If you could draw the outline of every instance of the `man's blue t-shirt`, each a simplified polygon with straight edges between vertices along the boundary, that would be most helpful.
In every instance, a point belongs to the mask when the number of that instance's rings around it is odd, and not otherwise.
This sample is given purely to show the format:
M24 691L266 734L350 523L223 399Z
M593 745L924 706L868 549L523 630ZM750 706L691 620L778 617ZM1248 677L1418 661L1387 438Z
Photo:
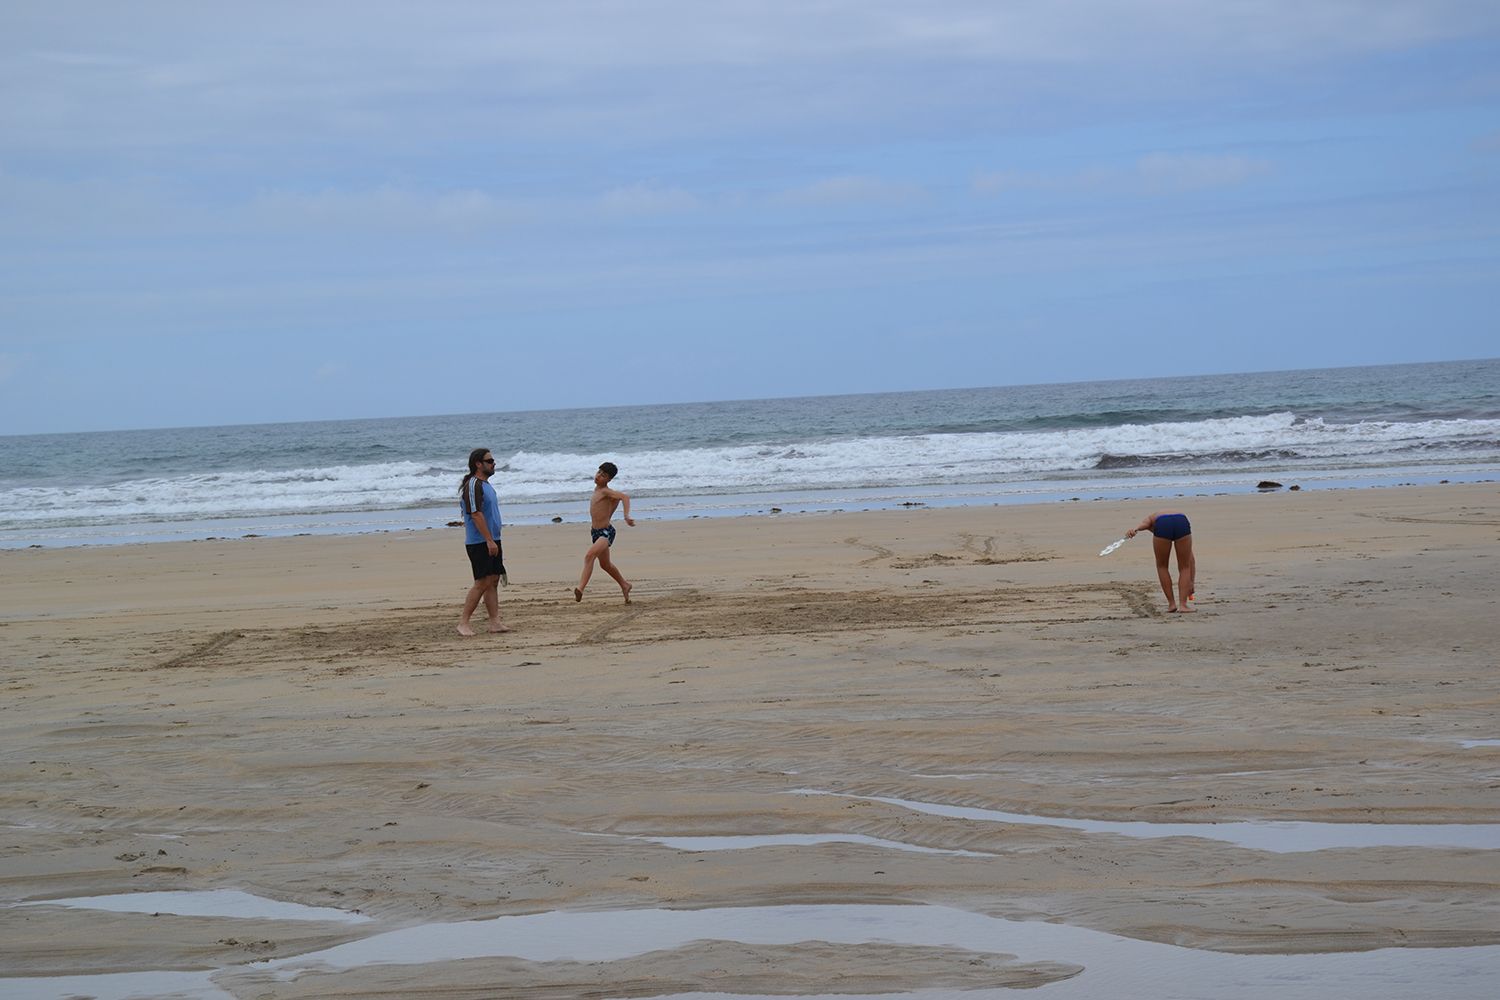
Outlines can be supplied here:
M465 530L466 544L477 544L485 541L475 524L469 508L476 508L482 513L493 538L500 540L502 522L498 506L498 496L493 487L487 482L475 477L469 481L470 495L462 505Z

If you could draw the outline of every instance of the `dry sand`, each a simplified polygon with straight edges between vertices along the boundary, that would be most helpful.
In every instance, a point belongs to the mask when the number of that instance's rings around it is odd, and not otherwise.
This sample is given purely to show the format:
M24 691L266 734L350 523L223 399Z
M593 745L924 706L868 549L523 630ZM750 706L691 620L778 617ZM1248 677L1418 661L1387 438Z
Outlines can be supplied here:
M228 970L216 983L236 996L637 996L694 990L797 993L1033 986L1089 972L1087 954L1004 954L931 946L707 942L599 963L496 958L373 967L274 980L251 965L415 925L554 911L925 903L1219 952L1286 953L1500 944L1500 851L1418 846L1271 853L1204 838L1150 839L923 813L880 798L1081 819L1172 823L1272 820L1394 824L1500 824L1500 747L1461 743L1499 737L1500 489L1487 484L1185 499L1200 559L1197 615L1166 615L1144 535L1105 559L1096 553L1158 504L1109 502L658 522L621 529L615 559L638 586L628 608L602 572L580 606L570 595L587 535L579 524L506 529L505 635L461 639L453 629L467 571L458 531L0 552L0 974L29 977L149 970ZM368 914L370 923L203 918L8 904L97 894L217 888ZM859 842L687 852L633 837L845 833L960 853L921 853Z

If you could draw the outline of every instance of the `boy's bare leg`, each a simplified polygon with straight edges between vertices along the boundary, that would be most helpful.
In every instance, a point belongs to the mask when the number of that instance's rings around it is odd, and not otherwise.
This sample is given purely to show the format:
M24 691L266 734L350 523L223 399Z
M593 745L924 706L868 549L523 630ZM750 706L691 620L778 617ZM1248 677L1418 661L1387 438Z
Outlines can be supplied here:
M1176 540L1174 544L1179 574L1178 611L1183 612L1192 612L1196 610L1189 600L1194 593L1195 573L1195 560L1193 555L1191 534Z
M578 586L574 590L575 602L581 601L586 587L591 577L595 562L602 559L607 560L607 554L609 547L607 539L601 538L592 544L586 552L583 564L583 569Z
M605 552L600 555L599 564L617 583L621 587L625 603L630 604L630 594L633 584L629 583L615 566L609 556L607 547Z
M1178 610L1174 595L1168 561L1173 548L1173 541L1158 537L1153 537L1153 548L1159 581L1169 606L1167 612L1174 612ZM1179 561L1179 576L1181 571Z

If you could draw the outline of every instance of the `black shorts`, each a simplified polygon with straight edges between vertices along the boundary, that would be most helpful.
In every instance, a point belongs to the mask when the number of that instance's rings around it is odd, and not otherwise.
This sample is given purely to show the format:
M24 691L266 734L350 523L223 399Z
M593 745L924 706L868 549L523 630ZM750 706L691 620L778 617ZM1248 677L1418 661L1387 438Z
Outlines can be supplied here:
M497 552L495 556L490 556L487 543L483 542L465 545L473 571L473 579L478 580L491 576L504 576L506 572L503 562L503 550L499 539L496 539Z

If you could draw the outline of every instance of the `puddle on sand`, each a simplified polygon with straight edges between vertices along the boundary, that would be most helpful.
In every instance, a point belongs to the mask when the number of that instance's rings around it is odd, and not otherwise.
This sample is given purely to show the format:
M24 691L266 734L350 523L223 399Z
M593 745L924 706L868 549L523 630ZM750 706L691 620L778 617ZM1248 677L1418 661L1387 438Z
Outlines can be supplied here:
M1500 747L1500 739L1476 739L1461 741L1461 748L1468 749L1482 747Z
M242 918L358 923L370 920L368 916L333 908L308 906L263 898L242 891L221 889L198 891L166 891L123 893L88 897L36 900L15 904L19 906L47 905L130 913L155 913L199 917Z
M1170 776L1167 780L1173 781L1186 780L1201 780L1205 778L1222 777L1246 777L1270 774L1289 775L1323 771L1327 769L1318 765L1309 767L1265 769L1228 772L1217 772L1182 774Z
M1101 1000L1126 996L1238 1000L1274 995L1280 1000L1323 1000L1329 995L1384 1000L1427 994L1453 1000L1489 998L1500 969L1500 946L1442 949L1402 949L1315 955L1241 955L1199 951L1055 923L1003 919L934 905L804 905L693 910L643 910L545 913L399 929L301 956L254 963L246 968L268 970L280 981L290 981L306 970L355 968L375 964L412 964L504 956L536 961L608 962L709 939L775 946L815 940L837 944L892 943L1016 955L1020 963L1047 961L1084 966L1078 977L1036 988L1042 1000ZM37 1000L75 993L111 1000L140 996L225 998L206 973L165 973L0 980L9 1000ZM962 994L974 1000L1016 997L1013 990L986 990ZM940 994L919 992L893 996L930 997Z
M1500 850L1500 824L1382 824L1281 821L1203 823L1164 823L1099 821L1020 814L984 809L798 788L789 794L825 795L890 804L928 814L996 822L1053 826L1139 838L1192 837L1222 841L1248 848L1279 853L1292 853L1341 848L1382 847L1440 847Z
M210 972L182 972L152 971L148 972L50 977L0 978L0 994L8 1000L85 1000L209 1000L237 1000L233 995L216 987L212 982Z
M743 835L731 836L666 837L638 836L630 839L643 840L686 851L708 851L739 850L779 846L809 846L830 843L849 843L919 853L994 858L994 854L956 849L944 849L927 847L855 834L837 833L816 834Z

